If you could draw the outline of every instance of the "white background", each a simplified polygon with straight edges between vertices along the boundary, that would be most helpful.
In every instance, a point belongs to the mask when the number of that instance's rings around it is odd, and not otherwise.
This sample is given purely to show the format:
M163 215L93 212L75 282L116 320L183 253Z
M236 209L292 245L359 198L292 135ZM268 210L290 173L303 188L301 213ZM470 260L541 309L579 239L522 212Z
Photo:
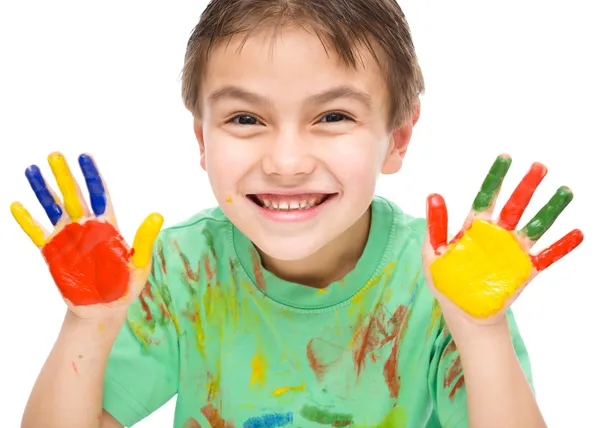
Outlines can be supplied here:
M453 231L459 226L494 156L505 151L515 159L500 199L502 203L533 161L543 161L550 170L525 217L531 217L563 183L572 187L577 197L540 243L540 249L576 226L587 236L581 248L537 278L515 304L515 311L531 356L539 401L550 427L595 427L600 381L597 316L600 282L598 278L599 234L598 220L600 120L598 46L600 35L597 6L589 0L547 1L506 0L492 4L476 1L402 0L426 78L427 92L423 99L422 115L401 173L381 180L378 191L415 215L423 215L426 194L436 191L447 197ZM45 156L56 149L66 154L80 178L75 157L86 150L94 154L109 185L124 235L130 240L140 221L155 209L165 216L167 227L214 203L206 176L201 169L190 115L181 104L179 75L187 39L207 1L106 1L99 3L38 0L0 3L0 168L0 258L2 277L0 364L1 427L17 427L30 389L57 335L65 309L38 252L10 216L8 206L14 200L21 200L39 219L46 220L24 176L24 168L35 162L50 176ZM171 426L173 401L137 426L144 427Z

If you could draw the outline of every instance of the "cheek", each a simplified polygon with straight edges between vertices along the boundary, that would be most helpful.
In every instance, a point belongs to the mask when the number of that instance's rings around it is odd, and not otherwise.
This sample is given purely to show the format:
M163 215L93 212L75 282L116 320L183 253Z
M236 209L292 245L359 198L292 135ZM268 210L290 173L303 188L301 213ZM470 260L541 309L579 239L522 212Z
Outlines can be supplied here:
M328 164L332 172L338 179L346 190L352 189L351 193L359 195L369 194L374 192L375 185L380 172L385 154L384 150L378 150L380 143L371 139L363 139L368 143L348 144L338 147L335 153L330 154Z
M215 191L231 191L231 187L250 169L252 165L256 163L256 154L252 147L252 142L235 139L228 135L221 132L207 132L205 151L207 173Z

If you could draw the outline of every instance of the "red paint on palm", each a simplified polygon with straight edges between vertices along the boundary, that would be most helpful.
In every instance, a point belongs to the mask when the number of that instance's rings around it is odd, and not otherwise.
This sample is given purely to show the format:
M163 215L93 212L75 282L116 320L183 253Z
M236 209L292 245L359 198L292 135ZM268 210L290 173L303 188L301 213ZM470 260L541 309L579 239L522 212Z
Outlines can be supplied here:
M446 245L448 233L447 229L448 225L448 216L445 202L442 196L438 194L430 194L427 199L427 224L430 241L432 247L436 253L439 247Z
M125 241L112 224L95 220L91 220L82 224L78 223L69 224L54 237L43 247L42 252L48 264L53 278L64 298L70 301L74 305L78 306L112 302L117 300L127 292L130 277L129 262L131 258L132 252L128 251Z
M531 257L533 264L537 271L541 271L547 268L551 265L559 260L580 245L583 240L583 234L581 230L575 229L564 236L549 247L538 254Z
M507 230L514 230L518 224L535 191L547 173L547 169L543 164L535 162L530 169L515 189L509 199L504 206L499 216L497 224Z

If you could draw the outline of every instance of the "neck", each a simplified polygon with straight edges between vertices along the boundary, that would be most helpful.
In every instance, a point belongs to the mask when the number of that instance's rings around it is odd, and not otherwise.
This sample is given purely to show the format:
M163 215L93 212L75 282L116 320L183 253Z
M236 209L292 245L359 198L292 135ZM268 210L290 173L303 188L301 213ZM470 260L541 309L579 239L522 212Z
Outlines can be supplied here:
M362 254L367 242L369 234L371 217L371 209L369 208L358 221L341 235L313 254L304 259L289 261L278 260L270 257L259 250L264 268L284 280L316 288L325 288L331 283L340 280L353 270Z

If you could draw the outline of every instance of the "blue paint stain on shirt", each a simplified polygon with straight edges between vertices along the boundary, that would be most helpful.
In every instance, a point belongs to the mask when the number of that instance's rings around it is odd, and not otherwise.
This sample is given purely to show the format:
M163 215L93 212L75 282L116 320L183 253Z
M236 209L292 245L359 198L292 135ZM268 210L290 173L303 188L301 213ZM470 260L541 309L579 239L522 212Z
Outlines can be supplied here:
M290 412L285 414L279 413L273 413L251 418L244 422L243 427L246 428L271 428L282 427L288 424L293 422L293 414Z

